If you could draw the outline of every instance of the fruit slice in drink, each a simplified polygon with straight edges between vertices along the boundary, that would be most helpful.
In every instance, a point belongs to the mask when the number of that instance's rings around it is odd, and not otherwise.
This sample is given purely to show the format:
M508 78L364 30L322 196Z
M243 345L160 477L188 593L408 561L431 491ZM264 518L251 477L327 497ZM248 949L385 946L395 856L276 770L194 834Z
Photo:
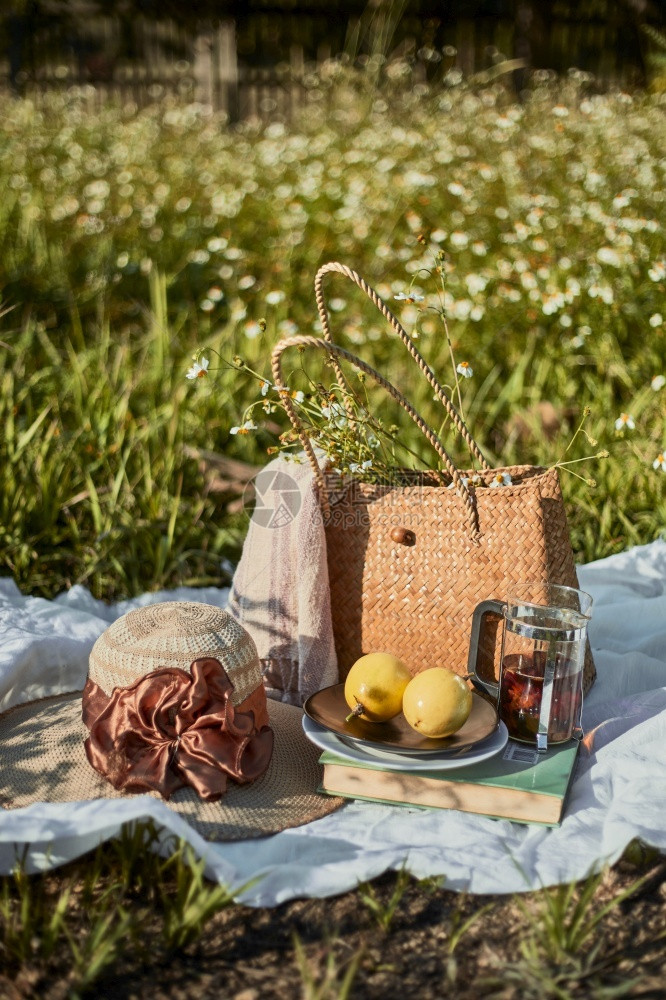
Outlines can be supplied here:
M510 736L515 739L534 743L538 732L546 657L545 652L538 652L527 654L505 654L502 667L499 714L506 725ZM562 742L571 738L579 716L581 701L581 674L572 661L568 661L557 654L547 740L553 742Z

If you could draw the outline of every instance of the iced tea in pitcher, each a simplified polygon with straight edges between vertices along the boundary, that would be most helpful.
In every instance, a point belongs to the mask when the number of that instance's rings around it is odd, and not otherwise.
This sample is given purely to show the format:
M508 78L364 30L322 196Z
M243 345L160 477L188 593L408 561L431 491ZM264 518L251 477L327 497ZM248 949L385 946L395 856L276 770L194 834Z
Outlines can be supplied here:
M505 722L510 736L518 740L535 743L539 727L546 660L546 652L534 652L525 654L506 654L503 660L499 710L500 718ZM570 739L580 715L582 700L582 676L577 664L560 658L555 671L547 737L550 742L562 742Z
M499 717L506 725L510 738L536 744L538 750L547 750L548 744L567 741L580 731L583 675L587 630L592 602L590 595L569 587L538 583L514 585L506 601L489 600L482 602L474 612L470 647L469 670L474 685L497 697ZM499 684L492 683L480 678L476 667L481 629L485 614L502 614L503 621Z

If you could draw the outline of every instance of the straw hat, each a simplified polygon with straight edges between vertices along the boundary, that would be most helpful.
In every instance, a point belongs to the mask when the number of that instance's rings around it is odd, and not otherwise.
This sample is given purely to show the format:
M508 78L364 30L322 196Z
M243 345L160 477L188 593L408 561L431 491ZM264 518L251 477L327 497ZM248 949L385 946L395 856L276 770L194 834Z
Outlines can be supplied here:
M138 762L149 760L152 785L144 793L168 799L168 804L209 841L227 841L267 835L314 820L337 809L344 800L316 794L321 775L317 750L302 733L302 709L266 698L256 646L248 633L230 614L214 606L189 602L166 602L135 609L114 622L99 638L92 649L85 691L25 703L0 715L2 763L0 770L0 805L11 810L39 802L67 802L132 795L141 767L127 762L139 745ZM151 728L160 711L175 727L168 742L159 726ZM219 758L232 765L222 775Z

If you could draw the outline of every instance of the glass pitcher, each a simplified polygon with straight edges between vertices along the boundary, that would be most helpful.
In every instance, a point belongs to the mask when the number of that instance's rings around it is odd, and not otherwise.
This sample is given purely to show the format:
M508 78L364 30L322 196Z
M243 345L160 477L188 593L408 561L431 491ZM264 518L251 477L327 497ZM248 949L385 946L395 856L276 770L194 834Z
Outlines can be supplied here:
M538 750L546 751L549 743L560 743L581 735L582 687L588 625L592 604L591 596L574 588L543 583L526 583L513 586L505 601L487 600L477 605L473 616L468 669L473 686L489 694L497 701L499 718L506 724L510 738L536 745ZM477 668L479 646L484 626L484 617L490 613L502 616L503 622L499 683L494 683L480 677Z

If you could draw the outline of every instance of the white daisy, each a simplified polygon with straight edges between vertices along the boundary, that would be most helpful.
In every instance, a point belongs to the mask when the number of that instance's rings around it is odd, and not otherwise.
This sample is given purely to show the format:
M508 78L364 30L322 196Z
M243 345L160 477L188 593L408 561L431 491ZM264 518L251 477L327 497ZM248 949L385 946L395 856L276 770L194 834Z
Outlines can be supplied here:
M201 357L200 362L195 361L186 374L186 378L192 380L204 377L208 374L209 363L209 359Z
M240 426L235 426L230 429L230 435L242 435L247 434L251 431L257 429L257 425L251 419L246 421Z
M347 416L343 406L336 402L333 402L331 406L322 406L321 408L322 414L338 428L344 428L347 424Z
M488 486L491 488L495 488L512 484L512 479L509 473L496 472Z
M619 417L615 422L615 429L619 431L626 429L632 430L635 429L635 422L631 415L622 412Z
M477 474L475 474L470 477L466 477L464 476L460 477L460 481L464 486L468 486L473 488L479 486L483 485L481 477ZM455 489L455 483L452 482L447 488L451 490L451 489Z

